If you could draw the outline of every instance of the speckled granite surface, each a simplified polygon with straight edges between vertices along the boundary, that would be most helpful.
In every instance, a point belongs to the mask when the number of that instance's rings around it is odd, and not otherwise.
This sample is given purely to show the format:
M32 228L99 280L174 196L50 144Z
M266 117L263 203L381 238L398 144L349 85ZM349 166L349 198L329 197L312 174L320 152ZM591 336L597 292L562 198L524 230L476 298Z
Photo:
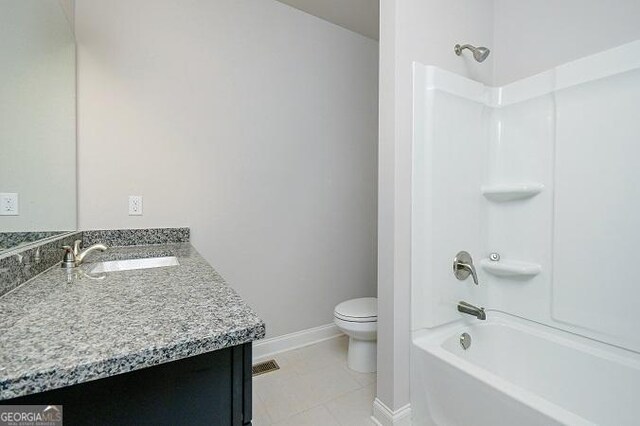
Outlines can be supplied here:
M0 298L0 399L6 399L97 379L252 341L264 337L265 324L211 266L187 243L159 246L136 246L111 249L107 252L92 254L88 261L174 255L179 258L180 266L117 272L97 275L91 274L92 263L86 263L68 280L68 274L62 268L53 268Z
M33 231L29 232L0 232L0 250L12 249L22 245L36 242L40 240L50 238L64 233L68 231Z
M83 246L86 247L96 243L101 243L105 244L109 247L114 247L136 245L146 245L172 243L184 243L190 241L190 228L150 228L148 229L134 229L112 230L91 230L83 232Z
M76 232L62 235L58 238L32 246L20 248L0 254L0 296L1 296L43 272L62 260L63 254L62 245L68 245L72 246L76 239L82 238L81 233ZM4 316L4 311L0 311L0 316Z
M0 297L4 294L49 268L62 260L63 254L61 246L67 245L73 246L73 242L77 239L83 240L83 248L96 243L104 243L109 247L139 245L163 244L172 243L185 243L190 241L190 228L151 228L149 229L95 230L62 234L57 239L50 236L47 240L25 247L15 247L0 254ZM45 238L45 234L40 234L41 238ZM39 233L30 233L35 236Z

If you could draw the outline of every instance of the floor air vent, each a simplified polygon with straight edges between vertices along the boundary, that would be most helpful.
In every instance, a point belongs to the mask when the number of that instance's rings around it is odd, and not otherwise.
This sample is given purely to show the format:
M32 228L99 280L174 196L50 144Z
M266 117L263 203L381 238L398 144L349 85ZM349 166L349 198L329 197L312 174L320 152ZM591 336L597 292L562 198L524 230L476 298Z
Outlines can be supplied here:
M269 360L264 362L258 363L252 366L252 376L256 376L274 371L278 370L280 368L275 360Z

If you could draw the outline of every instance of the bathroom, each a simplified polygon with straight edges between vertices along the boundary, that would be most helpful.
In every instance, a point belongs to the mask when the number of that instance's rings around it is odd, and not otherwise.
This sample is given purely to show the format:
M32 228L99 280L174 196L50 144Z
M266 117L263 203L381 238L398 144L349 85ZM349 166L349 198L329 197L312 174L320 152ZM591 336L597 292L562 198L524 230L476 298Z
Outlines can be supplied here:
M0 0L0 147L0 424L32 412L58 424L446 425L637 425L633 409L640 390L640 333L636 328L633 266L622 264L640 237L640 194L635 186L640 81L640 3L630 0L537 0L331 0Z

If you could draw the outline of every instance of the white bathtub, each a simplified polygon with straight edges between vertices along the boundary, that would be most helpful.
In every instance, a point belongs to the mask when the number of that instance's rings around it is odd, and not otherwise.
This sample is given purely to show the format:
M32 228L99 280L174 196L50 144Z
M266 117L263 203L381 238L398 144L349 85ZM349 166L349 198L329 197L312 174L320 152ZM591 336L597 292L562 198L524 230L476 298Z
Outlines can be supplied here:
M640 425L640 355L501 313L489 312L487 321L466 320L431 330L414 332L412 348L412 416L414 425L464 426L529 425ZM459 337L465 331L472 339L471 346L465 351L460 344Z

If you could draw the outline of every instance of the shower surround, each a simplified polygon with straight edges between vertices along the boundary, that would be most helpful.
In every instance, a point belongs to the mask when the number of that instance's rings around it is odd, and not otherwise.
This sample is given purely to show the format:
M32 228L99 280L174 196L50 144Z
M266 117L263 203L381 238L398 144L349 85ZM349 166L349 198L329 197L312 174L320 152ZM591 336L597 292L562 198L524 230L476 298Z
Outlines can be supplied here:
M640 154L640 121L636 117L640 102L640 42L633 42L501 87L492 88L435 67L414 63L414 111L412 200L412 366L413 372L412 393L413 424L450 424L463 420L479 425L492 423L491 412L512 413L521 425L545 418L552 422L575 424L631 424L633 406L589 403L611 392L638 392L620 381L621 390L598 375L598 370L626 371L629 377L640 377L640 337L631 315L640 293L632 268L622 266L640 238L640 187L634 161ZM453 368L457 378L475 379L500 397L463 394L459 398L484 400L475 410L455 412L450 405L460 381L439 379ZM560 378L545 360L552 353L564 355L557 360L579 364L583 368L577 376L592 384L586 389L581 380L562 380L563 399L535 385L535 378L545 377L551 385ZM454 279L450 264L460 249L470 252L478 270L480 285ZM458 312L455 307L460 300L485 307L487 314L486 324ZM469 332L473 342L468 351L443 350L443 342L457 339L456 332ZM506 375L510 356L518 358L519 366ZM577 334L581 344L566 344ZM491 252L500 254L499 261L489 260ZM531 350L517 351L518 342ZM425 391L438 385L439 393ZM508 410L523 405L527 410Z

